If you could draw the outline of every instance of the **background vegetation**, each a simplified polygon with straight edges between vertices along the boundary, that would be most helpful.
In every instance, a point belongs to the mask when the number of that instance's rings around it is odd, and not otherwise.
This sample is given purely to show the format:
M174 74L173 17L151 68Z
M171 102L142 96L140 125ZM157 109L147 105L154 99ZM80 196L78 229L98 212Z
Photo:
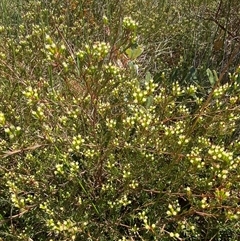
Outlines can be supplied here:
M113 0L97 1L91 0L13 1L1 0L0 5L0 216L0 240L53 240L116 240L120 241L129 240L240 240L240 185L240 134L240 42L240 4L238 0L223 1L181 0L157 1L133 0Z

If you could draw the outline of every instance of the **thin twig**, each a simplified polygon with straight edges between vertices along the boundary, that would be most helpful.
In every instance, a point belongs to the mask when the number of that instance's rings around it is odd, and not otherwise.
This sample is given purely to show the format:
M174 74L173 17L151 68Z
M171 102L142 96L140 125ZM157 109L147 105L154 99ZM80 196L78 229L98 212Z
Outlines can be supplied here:
M45 146L48 144L37 144L35 145L21 149L14 150L10 151L5 151L3 156L2 154L0 157L1 158L5 158L10 156L13 155L27 151L32 150L34 150L43 146Z

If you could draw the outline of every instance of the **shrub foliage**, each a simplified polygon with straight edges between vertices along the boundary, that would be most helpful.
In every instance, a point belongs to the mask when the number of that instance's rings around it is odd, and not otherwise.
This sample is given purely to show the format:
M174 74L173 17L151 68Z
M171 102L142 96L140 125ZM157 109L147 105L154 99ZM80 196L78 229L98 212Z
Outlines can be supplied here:
M240 216L240 144L239 140L240 124L240 81L239 50L239 17L237 13L240 7L238 1L207 1L160 1L95 1L91 0L47 1L5 1L1 1L0 43L0 159L1 190L0 205L0 240L100 240L238 240L240 236L239 220Z

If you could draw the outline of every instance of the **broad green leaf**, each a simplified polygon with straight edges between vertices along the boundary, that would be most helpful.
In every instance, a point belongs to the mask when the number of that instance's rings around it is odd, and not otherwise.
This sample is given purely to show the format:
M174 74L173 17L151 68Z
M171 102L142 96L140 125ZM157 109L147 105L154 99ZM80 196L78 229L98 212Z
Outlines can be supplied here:
M214 86L215 82L216 82L218 77L217 78L217 74L215 70L213 72L208 68L206 71L209 81L212 86Z
M149 108L153 103L154 98L153 97L151 94L147 99L146 106L147 109L149 109Z
M136 47L138 48L128 48L126 51L126 53L129 59L134 60L138 58L142 53L143 52L143 48L140 46Z
M145 77L145 81L148 82L152 79L152 76L148 70Z

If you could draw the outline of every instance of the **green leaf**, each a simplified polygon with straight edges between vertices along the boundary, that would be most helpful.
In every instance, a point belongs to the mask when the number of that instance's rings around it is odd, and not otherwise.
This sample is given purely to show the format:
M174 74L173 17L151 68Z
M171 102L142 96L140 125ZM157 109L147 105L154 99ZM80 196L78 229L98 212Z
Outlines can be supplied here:
M208 68L206 71L209 81L212 86L214 86L214 85L216 82L218 78L217 74L215 70L212 71Z
M152 107L153 101L154 99L152 95L150 95L147 99L146 104L146 108L149 109L150 107L151 105Z
M216 71L214 69L213 72L215 79L215 83L218 79L218 76Z
M128 48L126 51L126 53L129 59L134 60L138 58L142 53L143 52L143 48L140 46L136 47L138 48Z
M146 82L149 82L152 78L152 76L148 70L145 77Z

